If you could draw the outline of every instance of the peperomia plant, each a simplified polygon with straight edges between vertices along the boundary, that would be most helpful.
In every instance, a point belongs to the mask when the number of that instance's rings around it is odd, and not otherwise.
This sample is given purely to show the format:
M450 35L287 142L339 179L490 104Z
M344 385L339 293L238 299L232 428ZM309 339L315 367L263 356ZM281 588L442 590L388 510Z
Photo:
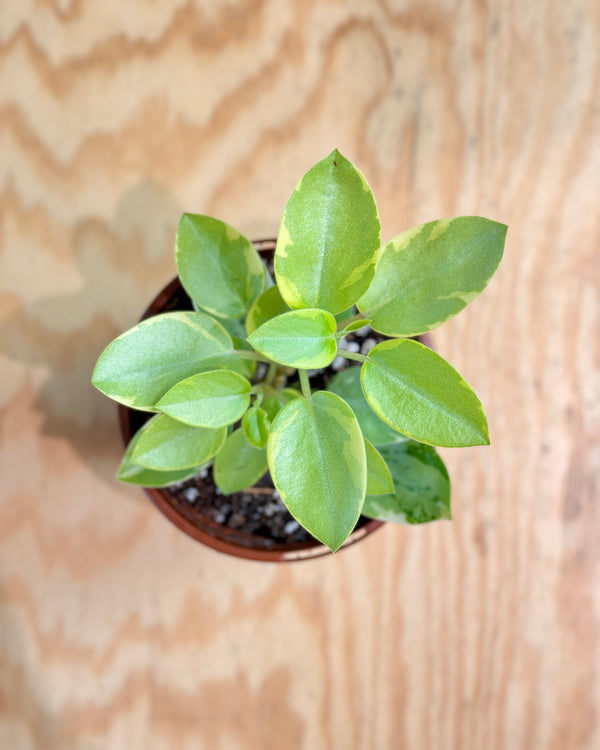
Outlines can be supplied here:
M226 495L253 485L268 469L281 499L298 522L335 552L353 529L361 513L369 517L415 523L450 517L449 480L444 464L432 446L471 446L489 443L486 417L478 398L462 377L440 356L412 337L432 330L458 313L484 289L502 257L506 226L480 217L455 217L427 223L403 233L381 246L379 217L372 193L362 174L336 150L305 173L290 197L281 224L274 259L275 283L252 243L230 226L212 217L184 214L176 236L176 259L181 282L196 311L163 313L142 322L114 340L99 357L92 383L109 397L132 408L156 413L132 438L119 472L120 479L146 486L164 486L184 480L211 464L214 482ZM311 391L310 377L340 356L357 362L331 377L325 390ZM364 355L347 345L359 329L370 330L372 348Z

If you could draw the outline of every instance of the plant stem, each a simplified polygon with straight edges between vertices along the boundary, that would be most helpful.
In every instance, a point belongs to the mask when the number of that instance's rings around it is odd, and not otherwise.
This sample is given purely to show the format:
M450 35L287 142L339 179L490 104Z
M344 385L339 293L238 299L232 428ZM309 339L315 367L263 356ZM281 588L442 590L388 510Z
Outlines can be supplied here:
M303 369L298 369L303 396L309 400L311 399L311 392L309 380L307 370Z
M272 385L275 378L278 370L278 366L276 362L271 362L268 369L267 373L264 379L264 385Z
M342 349L338 349L337 354L345 358L362 362L366 361L367 356L359 353L351 352Z

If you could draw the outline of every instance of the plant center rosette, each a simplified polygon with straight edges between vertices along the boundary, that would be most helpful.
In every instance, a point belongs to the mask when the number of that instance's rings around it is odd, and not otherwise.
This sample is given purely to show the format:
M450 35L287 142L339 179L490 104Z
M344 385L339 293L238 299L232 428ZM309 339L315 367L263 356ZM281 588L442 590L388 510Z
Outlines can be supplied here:
M373 195L363 175L336 150L305 173L288 201L276 244L273 274L250 241L229 225L212 217L184 214L175 239L179 278L194 308L165 312L143 321L114 340L100 356L92 381L101 391L127 407L151 413L130 442L119 473L121 479L148 487L171 486L209 469L219 492L228 497L253 485L269 472L278 495L295 521L333 551L341 548L361 517L417 524L450 516L449 476L434 446L463 447L489 443L486 417L477 396L460 374L441 357L416 339L457 314L484 289L502 257L506 227L482 217L455 217L423 224L381 245L379 218Z

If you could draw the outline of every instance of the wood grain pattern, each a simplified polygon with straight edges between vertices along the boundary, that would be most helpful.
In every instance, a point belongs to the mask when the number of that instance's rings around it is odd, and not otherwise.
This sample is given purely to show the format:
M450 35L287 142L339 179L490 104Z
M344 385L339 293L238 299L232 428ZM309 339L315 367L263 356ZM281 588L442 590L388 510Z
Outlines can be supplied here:
M600 5L592 0L464 0L304 0L142 1L25 0L0 4L0 477L0 747L12 750L178 749L431 750L590 750L600 747L600 351L598 294L600 230ZM475 387L488 411L493 447L444 453L453 481L455 521L418 528L391 527L335 557L281 567L231 560L192 543L155 512L139 492L112 479L120 454L114 407L88 385L93 362L106 342L134 321L154 293L174 274L173 235L182 210L214 213L252 237L274 234L289 193L303 171L335 146L359 165L375 190L386 238L423 220L461 213L482 214L511 225L505 259L494 283L467 311L435 333L435 345Z

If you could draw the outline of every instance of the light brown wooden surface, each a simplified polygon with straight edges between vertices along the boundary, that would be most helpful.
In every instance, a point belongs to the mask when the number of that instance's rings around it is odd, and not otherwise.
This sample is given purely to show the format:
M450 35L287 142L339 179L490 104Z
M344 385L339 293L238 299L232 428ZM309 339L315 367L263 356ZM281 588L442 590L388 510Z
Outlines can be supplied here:
M599 407L600 5L597 1L433 0L426 2L303 0L207 0L200 2L9 0L0 4L0 364L0 749L47 750L296 750L591 750L600 747L600 586ZM89 386L90 371L102 346L133 322L156 291L174 274L173 235L182 210L216 214L252 237L274 234L290 190L304 170L336 146L360 166L375 190L386 238L422 221L454 214L480 214L510 224L505 260L492 284L470 308L435 333L435 345L475 387L488 412L493 447L443 452L453 480L455 521L418 528L391 526L335 557L280 567L229 559L189 541L154 510L140 492L112 479L121 453L114 406Z

